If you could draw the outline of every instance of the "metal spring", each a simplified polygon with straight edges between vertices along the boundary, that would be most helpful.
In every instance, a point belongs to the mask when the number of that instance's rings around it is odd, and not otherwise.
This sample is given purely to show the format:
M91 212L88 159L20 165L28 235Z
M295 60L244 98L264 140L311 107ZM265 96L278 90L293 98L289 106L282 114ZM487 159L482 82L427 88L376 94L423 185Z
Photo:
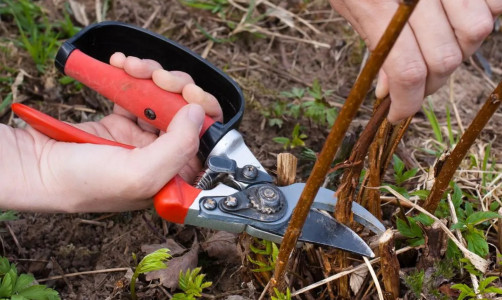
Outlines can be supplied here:
M221 182L222 176L222 174L210 170L211 169L207 169L203 171L196 177L195 182L195 187L204 190L209 190L213 188L217 185L217 183Z

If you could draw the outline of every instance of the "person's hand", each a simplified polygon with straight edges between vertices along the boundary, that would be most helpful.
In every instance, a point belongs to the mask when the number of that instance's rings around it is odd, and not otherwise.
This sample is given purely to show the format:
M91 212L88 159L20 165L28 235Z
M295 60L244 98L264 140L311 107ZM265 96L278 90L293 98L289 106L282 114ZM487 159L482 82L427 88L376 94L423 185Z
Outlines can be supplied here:
M140 78L151 78L160 87L171 92L181 93L189 104L179 111L165 132L159 132L150 125L143 122L119 106L115 106L112 114L97 122L83 123L75 126L86 131L104 138L135 146L134 150L111 146L57 142L31 128L24 130L10 128L0 123L0 208L29 211L64 212L93 212L122 211L147 208L152 202L150 198L164 186L174 175L179 174L187 180L192 180L200 170L200 163L196 157L199 144L199 134L205 113L218 121L222 121L222 111L216 99L194 84L193 80L186 72L166 71L156 62L126 56L117 52L110 59L111 64L124 70L132 76Z
M389 55L380 72L376 92L376 97L384 97L389 93L392 101L388 117L389 121L394 122L412 115L420 109L424 96L432 94L446 82L450 74L461 64L462 60L467 58L473 54L492 30L495 18L502 13L502 0L423 0L418 3L407 25ZM398 7L400 0L330 0L332 7L348 20L365 41L371 51L373 50Z

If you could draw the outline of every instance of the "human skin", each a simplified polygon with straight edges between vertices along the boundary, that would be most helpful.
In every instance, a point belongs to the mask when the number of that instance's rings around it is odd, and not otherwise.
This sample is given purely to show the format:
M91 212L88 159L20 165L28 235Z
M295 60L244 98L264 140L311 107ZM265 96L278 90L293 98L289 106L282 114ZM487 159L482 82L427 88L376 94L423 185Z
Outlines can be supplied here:
M166 130L161 132L137 118L119 106L115 106L112 113L98 122L75 124L76 127L101 137L138 147L132 150L112 146L58 142L29 127L25 129L13 128L0 123L0 206L2 210L49 212L115 212L142 209L152 205L151 197L157 192L177 173L187 180L193 179L200 169L200 163L196 157L199 143L199 134L205 113L217 121L222 121L222 111L216 99L194 84L193 79L186 73L174 71L170 72L166 71L155 61L139 59L135 57L127 57L120 53L115 53L110 59L111 64L124 70L132 76L140 78L151 78L160 87L171 92L181 93L187 102L191 103L182 108L176 115Z
M382 98L389 94L392 102L388 116L389 121L395 122L412 115L420 109L424 97L437 91L447 80L451 74L463 61L474 53L493 29L494 19L502 13L502 0L422 0L417 5L411 17L390 53L380 72L376 89L376 96ZM354 28L365 41L370 50L374 50L381 36L396 10L399 4L400 0L330 0L332 7L351 23Z

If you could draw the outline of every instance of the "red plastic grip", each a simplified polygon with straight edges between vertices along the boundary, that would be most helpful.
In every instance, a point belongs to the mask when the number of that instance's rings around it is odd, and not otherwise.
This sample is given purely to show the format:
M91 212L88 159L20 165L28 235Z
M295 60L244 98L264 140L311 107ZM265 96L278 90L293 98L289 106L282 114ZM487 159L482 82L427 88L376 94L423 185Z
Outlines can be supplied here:
M152 80L135 78L129 75L122 69L109 65L91 57L77 49L72 51L67 60L64 68L65 74L75 79L96 91L113 102L121 106L136 116L151 124L160 130L165 130L178 110L182 108L187 103L180 94L168 92L158 87ZM215 121L206 115L206 117L200 134L200 138L205 132Z
M123 147L129 149L133 149L133 146L105 139L91 134L53 118L39 111L25 105L18 103L14 103L11 107L14 112L31 126L40 132L56 140L65 142L84 143L99 144ZM167 183L154 197L154 205L160 216L168 221L183 224L189 208L201 191L185 182L179 175L177 175Z
M201 190L194 187L185 182L179 175L170 180L154 197L154 205L158 214L165 219L172 222L183 224L186 216L190 207L201 191ZM177 199L177 201L173 201L173 199Z

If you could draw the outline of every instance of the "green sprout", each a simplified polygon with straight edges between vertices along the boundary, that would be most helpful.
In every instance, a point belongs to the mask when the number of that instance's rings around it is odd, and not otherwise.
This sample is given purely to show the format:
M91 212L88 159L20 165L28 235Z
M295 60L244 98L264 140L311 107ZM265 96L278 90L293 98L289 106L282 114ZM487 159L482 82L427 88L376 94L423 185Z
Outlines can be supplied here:
M136 281L140 274L143 274L149 272L163 269L167 268L166 262L172 257L169 253L168 255L169 249L165 248L161 248L145 256L140 262L137 266L131 279L130 285L131 299L137 299L135 288ZM133 254L133 259L136 260L136 256L137 255Z
M210 287L213 283L204 281L205 274L199 274L202 268L198 267L193 270L188 269L186 272L180 271L179 280L179 288L184 292L174 294L172 299L177 300L193 300L197 297L201 297L203 289Z

